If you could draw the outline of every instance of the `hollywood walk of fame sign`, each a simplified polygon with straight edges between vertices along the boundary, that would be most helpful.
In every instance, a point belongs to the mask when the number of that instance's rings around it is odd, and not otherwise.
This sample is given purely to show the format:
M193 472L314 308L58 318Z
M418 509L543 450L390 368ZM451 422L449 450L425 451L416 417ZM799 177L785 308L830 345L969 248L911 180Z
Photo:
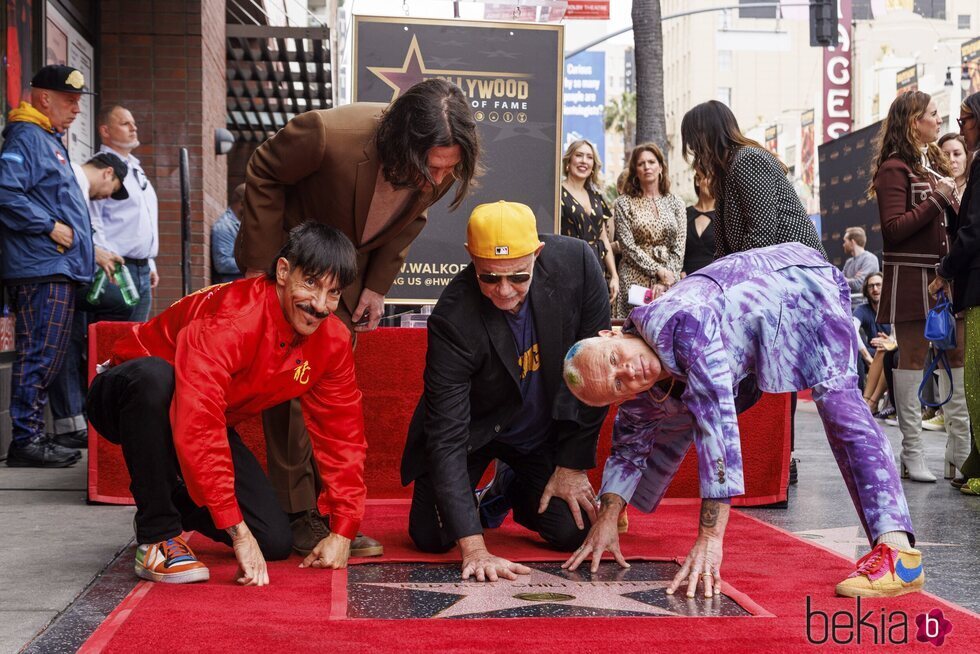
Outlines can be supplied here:
M561 25L354 16L352 61L353 101L391 102L412 85L429 78L443 78L457 85L469 101L481 138L481 162L486 172L456 212L447 210L456 191L452 190L428 212L428 225L414 242L402 270L387 295L388 303L433 303L454 275L470 262L464 247L467 219L475 205L500 200L523 202L534 211L540 233L556 233L559 203L563 31Z
M418 618L457 619L531 617L656 617L678 616L729 617L750 616L749 612L727 596L687 598L682 591L668 596L665 591L678 567L674 562L637 561L628 569L622 569L613 563L603 563L595 576L587 570L569 572L561 569L559 563L527 563L533 569L531 575L521 575L514 581L481 582L461 579L458 564L365 564L350 566L347 575L347 618L413 619Z

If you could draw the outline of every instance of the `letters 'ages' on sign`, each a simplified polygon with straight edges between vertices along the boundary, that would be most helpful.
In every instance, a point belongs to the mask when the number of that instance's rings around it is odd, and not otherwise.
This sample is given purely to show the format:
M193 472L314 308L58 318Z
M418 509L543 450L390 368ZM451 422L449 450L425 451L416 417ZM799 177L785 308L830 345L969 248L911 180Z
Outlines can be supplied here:
M850 132L852 125L851 19L852 15L851 0L838 0L838 14L839 46L824 49L823 120L823 143L832 140Z

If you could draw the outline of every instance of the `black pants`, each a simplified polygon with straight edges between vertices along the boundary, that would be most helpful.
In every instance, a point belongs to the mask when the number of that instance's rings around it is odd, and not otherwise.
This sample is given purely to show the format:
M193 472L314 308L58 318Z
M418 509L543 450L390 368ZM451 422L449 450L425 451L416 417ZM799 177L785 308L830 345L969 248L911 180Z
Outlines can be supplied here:
M103 437L121 446L131 480L130 490L136 502L136 533L139 544L154 543L177 536L184 530L197 531L216 541L231 545L231 539L224 530L216 528L207 509L196 505L190 498L182 480L173 442L169 413L175 387L174 369L167 361L154 357L146 357L126 362L96 376L87 397L86 408L89 419ZM281 508L261 466L233 429L227 429L234 469L235 495L246 522L267 560L286 559L291 551L292 537L288 518Z
M538 534L551 546L564 551L575 550L584 540L592 523L583 511L584 529L578 529L567 503L562 498L552 498L545 512L538 514L538 507L545 487L556 467L550 447L545 446L529 453L522 453L509 445L493 441L471 454L467 457L467 468L472 492L491 462L498 458L512 468L516 476L507 492L513 508L514 521ZM440 519L436 501L436 493L429 474L415 480L409 520L409 535L420 551L439 553L450 550L460 536L450 533ZM478 511L474 495L474 511Z

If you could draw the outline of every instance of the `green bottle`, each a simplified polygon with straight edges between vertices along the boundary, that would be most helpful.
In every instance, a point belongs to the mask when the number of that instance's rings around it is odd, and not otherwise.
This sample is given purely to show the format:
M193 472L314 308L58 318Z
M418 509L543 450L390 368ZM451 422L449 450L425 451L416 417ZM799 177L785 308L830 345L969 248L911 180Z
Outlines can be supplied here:
M90 286L90 289L86 297L88 303L92 305L98 305L101 297L105 291L108 280L107 276L104 270L100 266Z
M125 304L130 307L135 306L140 302L140 296L128 268L124 265L117 262L113 277L120 291Z

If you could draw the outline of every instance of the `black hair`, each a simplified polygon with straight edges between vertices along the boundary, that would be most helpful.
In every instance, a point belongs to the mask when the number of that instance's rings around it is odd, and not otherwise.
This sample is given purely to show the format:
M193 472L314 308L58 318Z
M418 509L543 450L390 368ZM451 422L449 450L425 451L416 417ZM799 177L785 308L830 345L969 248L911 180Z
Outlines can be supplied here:
M480 145L475 121L465 96L456 85L441 79L429 79L414 85L398 97L385 111L380 120L376 137L376 145L385 178L394 186L400 188L418 188L423 181L429 183L434 194L437 187L428 169L427 154L434 147L460 146L462 156L453 173L459 185L450 209L456 209L462 202L481 170L479 164Z
M974 121L980 126L980 92L977 92L970 95L965 98L962 104L974 117Z
M356 251L350 240L339 230L327 225L308 221L290 230L287 242L281 249L266 274L268 279L275 281L277 277L277 264L279 258L285 258L289 263L291 268L299 268L306 275L316 278L332 274L341 288L349 286L356 278L357 270Z

